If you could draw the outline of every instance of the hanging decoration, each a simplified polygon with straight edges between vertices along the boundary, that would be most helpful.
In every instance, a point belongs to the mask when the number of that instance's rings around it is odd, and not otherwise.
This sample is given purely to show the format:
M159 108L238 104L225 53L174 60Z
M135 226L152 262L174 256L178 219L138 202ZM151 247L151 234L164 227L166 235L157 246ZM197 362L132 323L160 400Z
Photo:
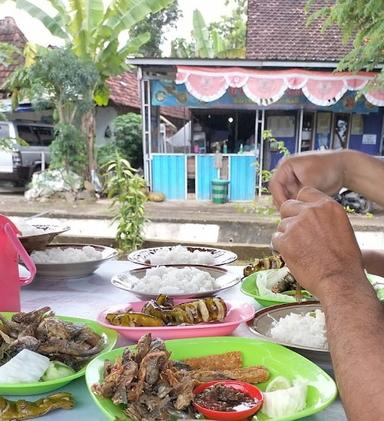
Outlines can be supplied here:
M355 91L363 89L368 83L376 78L377 74L372 72L360 72L356 73L342 72L332 72L312 71L299 69L281 70L259 70L240 68L209 68L186 66L177 67L176 84L184 84L188 92L201 101L212 102L222 97L228 89L241 88L246 96L256 104L266 106L278 101L284 94L287 89L301 89L306 98L314 104L321 106L330 106L339 101L348 90ZM362 93L370 103L376 106L384 106L384 89L375 87Z

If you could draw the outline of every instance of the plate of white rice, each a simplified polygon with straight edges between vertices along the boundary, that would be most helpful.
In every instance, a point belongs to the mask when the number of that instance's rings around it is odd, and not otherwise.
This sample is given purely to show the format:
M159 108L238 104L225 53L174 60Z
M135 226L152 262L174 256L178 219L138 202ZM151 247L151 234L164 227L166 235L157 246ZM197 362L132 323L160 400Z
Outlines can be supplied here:
M69 230L69 227L65 227L53 225L35 224L31 224L27 222L17 223L17 228L19 229L20 233L19 239L28 253L29 253L35 250L44 250L47 246L56 236L65 232Z
M38 278L55 279L81 278L91 274L104 262L117 256L117 251L112 248L98 245L88 244L50 244L44 250L32 251L31 257L36 266Z
M254 319L248 322L249 329L260 338L286 346L298 352L317 363L326 367L330 366L331 362L326 335L325 317L319 302L302 302L277 305L265 308L256 312Z
M132 252L128 255L128 259L134 263L146 266L167 265L174 265L178 264L187 265L196 265L219 266L231 263L237 259L237 255L235 253L226 250L201 246L192 246L176 245L174 246L169 246L143 249Z
M113 276L111 281L113 285L119 288L130 292L143 299L151 299L155 298L160 294L164 294L174 298L188 298L208 296L229 288L240 282L240 276L228 271L224 268L199 265L173 265L171 266L159 266L140 268L124 272Z

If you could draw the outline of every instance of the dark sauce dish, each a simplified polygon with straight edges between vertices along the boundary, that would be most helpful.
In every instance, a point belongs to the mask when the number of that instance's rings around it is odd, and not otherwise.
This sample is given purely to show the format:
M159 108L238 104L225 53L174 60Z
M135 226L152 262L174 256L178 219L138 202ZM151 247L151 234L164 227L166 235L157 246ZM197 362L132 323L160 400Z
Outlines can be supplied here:
M263 396L261 391L255 386L249 383L233 380L219 380L217 381L212 381L201 384L194 389L194 395L193 404L196 410L207 418L222 421L236 421L243 420L257 413L263 405Z

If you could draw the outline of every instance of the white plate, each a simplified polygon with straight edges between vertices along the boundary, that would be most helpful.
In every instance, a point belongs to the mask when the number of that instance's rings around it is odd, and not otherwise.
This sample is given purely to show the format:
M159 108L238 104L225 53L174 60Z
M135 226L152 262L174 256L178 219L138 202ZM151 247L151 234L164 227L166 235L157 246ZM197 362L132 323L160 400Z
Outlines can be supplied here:
M82 249L85 246L91 246L102 253L102 259L87 261L64 263L36 263L37 277L47 279L58 279L81 278L91 274L104 262L117 256L117 251L112 248L98 245L73 243L65 244L57 243L59 244L52 244L47 246L47 248L69 248L69 247Z
M192 267L209 273L215 280L217 287L211 291L201 292L178 294L165 294L170 297L175 298L191 298L209 296L224 290L230 288L240 282L240 275L230 272L223 268L213 266L195 265L164 265L169 268L172 267L180 269L187 267ZM114 275L111 281L114 286L132 293L143 300L155 299L159 294L159 292L151 293L140 292L132 289L132 283L146 276L146 271L152 267L156 267L155 265L123 272L119 274Z
M212 266L218 266L225 265L231 263L237 259L237 255L233 252L221 249L205 247L203 246L183 246L191 252L198 251L203 252L207 252L211 253L214 259ZM160 247L150 248L138 250L133 252L128 255L128 260L140 265L151 266L150 259L153 254L160 250L170 250L176 246L168 246L166 247ZM182 264L180 261L175 264ZM184 264L189 264L188 262L184 262Z
M317 348L284 342L277 341L276 339L272 338L270 332L274 321L284 317L291 313L301 314L305 314L322 308L319 302L303 302L301 303L296 303L282 304L268 307L257 311L254 318L248 322L249 329L259 338L280 344L288 347L320 365L326 369L331 367L331 358L328 349Z
M30 224L31 226L39 229L45 231L39 234L25 235L21 235L19 238L24 247L28 253L32 252L34 250L41 250L45 249L50 242L59 234L69 231L70 227L65 227L53 225L39 224Z

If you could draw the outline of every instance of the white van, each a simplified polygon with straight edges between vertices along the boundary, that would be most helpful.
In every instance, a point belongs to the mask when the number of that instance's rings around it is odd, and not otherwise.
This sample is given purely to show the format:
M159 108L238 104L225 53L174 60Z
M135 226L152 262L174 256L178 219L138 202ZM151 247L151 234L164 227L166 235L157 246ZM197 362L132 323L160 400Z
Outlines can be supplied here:
M49 146L54 138L54 129L52 125L41 123L34 123L23 121L0 121L0 182L5 181L11 182L16 186L25 186L30 180L33 173L42 169L48 166L50 160L49 155ZM29 146L20 145L16 139L22 138ZM3 146L7 142L7 147ZM3 138L3 145L1 143Z

